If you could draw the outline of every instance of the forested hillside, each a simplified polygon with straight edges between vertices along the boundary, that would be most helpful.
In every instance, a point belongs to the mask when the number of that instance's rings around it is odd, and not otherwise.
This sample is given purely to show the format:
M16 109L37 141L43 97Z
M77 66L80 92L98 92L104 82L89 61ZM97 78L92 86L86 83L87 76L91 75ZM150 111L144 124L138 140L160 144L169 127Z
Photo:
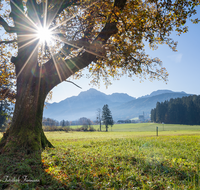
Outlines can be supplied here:
M196 125L200 125L200 96L192 95L194 96L182 97L183 98L170 99L169 101L161 102L157 102L156 107L157 108L152 109L151 112L151 119L153 122L162 123L162 122L170 124L183 124Z

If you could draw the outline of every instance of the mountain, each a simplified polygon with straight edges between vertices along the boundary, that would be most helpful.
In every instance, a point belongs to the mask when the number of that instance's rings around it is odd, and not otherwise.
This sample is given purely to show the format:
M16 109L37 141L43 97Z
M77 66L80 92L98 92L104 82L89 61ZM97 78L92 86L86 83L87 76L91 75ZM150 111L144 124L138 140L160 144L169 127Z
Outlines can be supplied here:
M45 108L42 116L52 118L58 120L67 120L71 121L73 120L77 120L82 117L86 117L92 120L96 120L97 109L103 107L103 105L108 104L113 116L113 119L116 121L120 119L130 119L138 116L144 113L146 118L148 118L150 113L151 109L156 107L156 102L162 102L166 100L170 100L172 98L176 98L186 96L190 96L184 92L175 92L168 90L161 90L155 91L150 94L136 99L124 93L114 93L110 95L107 95L92 88L88 90L83 92L82 92L77 96L70 97L58 103L47 104L47 108Z
M138 99L141 98L145 98L154 96L162 94L171 93L178 93L188 95L186 93L182 91L183 92L174 92L170 90L156 90L158 91L153 91L150 95L146 95L138 98Z
M110 101L117 102L122 102L123 103L134 100L135 99L137 98L135 98L130 96L124 93L114 93L110 95L107 95L107 97Z
M80 118L81 117L86 117L95 120L96 118L96 113L98 108L102 108L104 104L108 104L109 108L118 106L129 101L135 100L135 98L123 93L116 93L109 95L107 95L92 88L87 91L81 92L78 96L74 96L66 99L58 103L47 104L47 108L44 109L43 117L47 117L52 118L60 121L61 120L76 120Z

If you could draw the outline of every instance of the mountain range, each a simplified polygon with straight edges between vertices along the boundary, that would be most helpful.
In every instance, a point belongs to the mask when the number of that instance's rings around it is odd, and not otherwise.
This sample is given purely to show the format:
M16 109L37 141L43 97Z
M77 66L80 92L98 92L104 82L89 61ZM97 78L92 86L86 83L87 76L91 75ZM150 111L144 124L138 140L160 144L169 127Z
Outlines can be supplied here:
M47 103L47 108L44 108L43 116L47 118L51 118L60 121L64 119L70 121L77 120L82 117L86 117L92 120L96 120L97 113L97 109L103 107L103 105L108 104L110 110L115 121L122 119L123 120L127 119L131 119L140 115L144 112L145 118L149 118L149 116L151 109L155 108L157 102L162 102L166 100L170 100L171 98L175 98L192 95L184 92L175 92L168 90L161 90L155 91L148 95L137 98L132 97L125 93L115 93L108 95L92 88L88 90L83 92L82 92L77 96L73 96L62 101L58 103Z

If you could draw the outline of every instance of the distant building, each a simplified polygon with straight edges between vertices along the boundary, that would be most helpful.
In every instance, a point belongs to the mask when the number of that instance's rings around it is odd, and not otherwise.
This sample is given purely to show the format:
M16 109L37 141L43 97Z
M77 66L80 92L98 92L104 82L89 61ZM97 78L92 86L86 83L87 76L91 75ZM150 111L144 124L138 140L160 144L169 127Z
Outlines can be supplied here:
M144 116L143 115L139 115L139 119L140 121L144 121Z
M145 121L144 113L143 111L143 115L139 115L139 119L142 123L143 122Z

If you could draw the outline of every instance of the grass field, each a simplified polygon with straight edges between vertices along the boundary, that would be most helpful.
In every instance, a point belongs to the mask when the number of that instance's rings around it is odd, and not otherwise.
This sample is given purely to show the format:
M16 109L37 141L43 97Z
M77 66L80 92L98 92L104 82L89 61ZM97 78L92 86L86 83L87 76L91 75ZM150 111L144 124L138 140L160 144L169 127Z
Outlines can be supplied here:
M196 125L182 125L166 124L148 123L133 123L129 124L116 124L111 128L109 125L109 131L121 132L128 131L142 132L155 131L157 126L159 129L159 131L195 131L199 131L200 133L200 126ZM99 125L93 125L93 127L97 130L99 129ZM72 128L78 128L82 126L80 126L69 126ZM105 127L106 126L102 125L102 131L105 131Z
M47 132L46 136L56 148L52 149L48 148L42 152L41 159L43 170L39 175L39 182L35 183L13 183L11 187L16 187L16 189L97 189L153 189L151 190L172 189L182 190L191 189L200 189L200 171L199 167L200 161L200 126L168 125L164 125L164 132L163 125L150 124L132 124L114 125L111 132ZM29 165L24 165L23 168L31 173L32 178L37 174L32 171L27 169ZM160 129L158 138L156 135L155 128L157 125ZM30 159L26 158L23 162L28 163ZM0 177L4 174L0 172Z

